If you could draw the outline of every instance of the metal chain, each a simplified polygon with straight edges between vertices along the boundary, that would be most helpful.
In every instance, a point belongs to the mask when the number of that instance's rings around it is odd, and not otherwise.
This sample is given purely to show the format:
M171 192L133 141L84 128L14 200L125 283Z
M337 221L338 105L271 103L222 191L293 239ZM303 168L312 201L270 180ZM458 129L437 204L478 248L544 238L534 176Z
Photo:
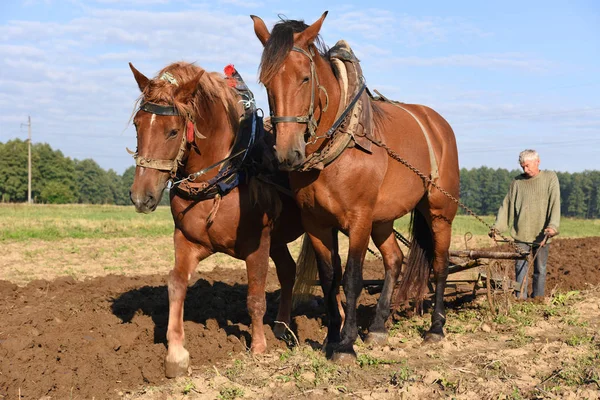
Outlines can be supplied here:
M406 166L406 167L412 171L427 183L434 187L464 210L470 215L474 217L483 224L487 226L491 231L494 227L486 222L473 211L450 193L441 187L431 179L391 149L384 143L374 139L370 139L374 144L386 150L390 157ZM521 249L513 242L515 241L509 239L498 232L498 235L512 246L518 253L522 253Z

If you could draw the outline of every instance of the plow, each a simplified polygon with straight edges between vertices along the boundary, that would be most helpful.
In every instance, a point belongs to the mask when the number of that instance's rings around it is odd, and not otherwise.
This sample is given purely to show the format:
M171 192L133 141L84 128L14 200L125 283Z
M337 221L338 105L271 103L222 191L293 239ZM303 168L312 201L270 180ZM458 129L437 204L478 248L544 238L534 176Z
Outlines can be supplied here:
M449 261L448 276L445 297L468 294L490 296L498 292L509 292L520 290L521 284L509 278L506 271L501 271L501 261L527 260L531 254L531 248L541 244L519 242L531 246L529 251L518 251L514 245L515 251L497 251L468 249L468 243L473 236L469 231L465 235L465 250L449 250ZM381 292L384 283L384 279L363 279L363 288L370 294L376 294ZM410 249L410 241L394 229L397 240ZM466 271L477 270L476 278L464 278L457 275ZM428 284L430 297L435 293L432 276ZM381 261L381 256L369 247L368 252ZM515 243L513 240L496 240L497 243ZM320 282L316 279L312 285L319 286ZM455 289L449 292L448 289Z

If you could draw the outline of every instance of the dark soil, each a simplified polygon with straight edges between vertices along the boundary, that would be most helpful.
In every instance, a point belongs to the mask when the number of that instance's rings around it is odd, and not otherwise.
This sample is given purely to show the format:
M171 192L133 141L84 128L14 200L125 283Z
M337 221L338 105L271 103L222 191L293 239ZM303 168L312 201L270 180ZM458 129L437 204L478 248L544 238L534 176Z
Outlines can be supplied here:
M163 360L166 353L166 334L168 314L167 276L137 277L111 276L77 281L67 277L51 281L33 281L23 288L0 280L0 399L11 398L37 399L47 396L54 398L117 398L127 391L165 383ZM216 269L212 272L193 276L185 305L185 331L193 368L199 368L228 360L234 354L246 350L250 343L250 319L246 310L246 274L244 270ZM557 287L562 290L583 289L600 283L600 237L580 239L561 239L553 241L548 264L548 288ZM321 299L316 296L309 307L301 307L292 325L300 341L322 343L324 311ZM264 322L272 327L277 308L278 284L273 269L268 276L268 311ZM380 279L384 273L380 263L370 262L365 265L365 279ZM361 298L362 307L358 310L362 320L367 320L376 295L364 294ZM287 343L275 339L270 328L266 328L269 348L285 348Z

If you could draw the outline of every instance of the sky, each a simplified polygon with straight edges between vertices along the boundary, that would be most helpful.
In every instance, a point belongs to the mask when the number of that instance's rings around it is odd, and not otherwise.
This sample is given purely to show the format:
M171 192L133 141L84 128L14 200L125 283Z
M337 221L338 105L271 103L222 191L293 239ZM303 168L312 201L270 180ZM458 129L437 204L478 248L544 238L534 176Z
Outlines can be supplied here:
M27 119L31 116L32 142L45 143L73 159L93 158L102 168L120 173L135 163L124 147L136 147L135 130L128 124L139 90L127 62L149 77L155 77L158 71L174 61L191 61L209 71L222 71L225 65L233 63L255 94L258 104L269 115L264 87L256 81L262 46L254 34L251 15L259 15L270 29L280 16L312 23L325 11L329 11L320 33L329 47L341 38L349 42L360 61L369 88L398 101L428 105L440 113L452 125L457 139L460 166L468 169L481 167L518 169L518 152L531 147L540 153L541 168L572 173L600 168L600 1L412 1L214 0L209 2L185 0L0 0L0 142L27 138Z

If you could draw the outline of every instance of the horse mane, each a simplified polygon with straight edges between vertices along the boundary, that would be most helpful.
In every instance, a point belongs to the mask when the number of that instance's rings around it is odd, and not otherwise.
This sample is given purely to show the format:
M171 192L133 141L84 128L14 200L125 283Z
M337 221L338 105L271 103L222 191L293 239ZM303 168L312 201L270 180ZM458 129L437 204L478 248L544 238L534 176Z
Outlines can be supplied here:
M294 41L294 34L302 32L309 27L303 20L287 20L280 17L281 21L274 25L269 38L265 44L259 67L259 81L266 85L275 76L288 54L292 49ZM319 34L315 39L313 44L321 56L328 58L328 50Z
M189 115L194 116L196 120L201 119L208 121L213 113L213 107L220 102L227 111L231 127L235 130L239 123L239 118L242 112L238 102L238 96L236 90L228 85L225 79L218 72L207 72L202 75L198 83L195 95L190 99L187 94L179 94L175 85L170 83L166 80L160 79L165 73L172 75L180 86L196 78L203 69L193 63L181 62L175 62L165 67L158 73L157 78L151 79L137 102L146 101L157 104L172 105L177 109L180 115L185 116Z

